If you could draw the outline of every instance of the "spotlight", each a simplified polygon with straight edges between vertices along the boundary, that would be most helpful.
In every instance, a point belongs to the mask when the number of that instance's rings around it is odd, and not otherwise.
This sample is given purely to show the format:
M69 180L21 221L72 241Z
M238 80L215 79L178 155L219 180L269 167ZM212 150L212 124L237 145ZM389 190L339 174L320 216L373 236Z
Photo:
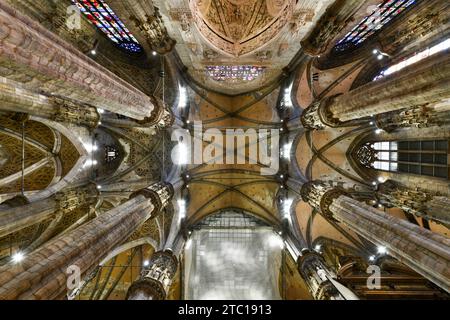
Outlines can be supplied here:
M377 134L379 134L383 131L380 129L379 129L375 130L376 135Z
M19 263L24 260L25 257L23 253L21 252L16 252L12 257L12 261L15 263Z
M383 255L387 254L387 248L383 246L379 246L377 249L378 254Z
M97 185L97 189L100 190L102 189L102 186L101 185Z
M316 245L314 249L316 250L314 251L320 251L321 249L321 245L319 244L317 245Z
M369 261L373 261L371 262L375 261L375 255L374 257L373 255L369 257Z
M374 56L376 54L378 54L378 50L376 49L374 49L373 52Z
M378 60L381 60L385 57L381 54L379 54L377 57Z
M150 264L148 260L146 260L143 262L143 266L146 267L150 265L148 264Z
M386 179L385 177L380 177L382 176L378 177L377 181L378 179L378 182L383 183L387 180Z
M94 49L93 49L90 51L91 55L96 55L97 53L98 52Z
M375 181L373 181L372 184L373 186L377 186L377 182Z
M156 50L155 52L154 50L152 53L153 56L156 56L157 54Z

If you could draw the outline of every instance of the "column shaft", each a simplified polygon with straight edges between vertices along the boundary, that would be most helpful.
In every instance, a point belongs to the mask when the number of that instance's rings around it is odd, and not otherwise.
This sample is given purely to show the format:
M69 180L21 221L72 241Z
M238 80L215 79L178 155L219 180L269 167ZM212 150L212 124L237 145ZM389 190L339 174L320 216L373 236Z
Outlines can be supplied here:
M120 206L102 215L82 226L68 233L49 242L26 257L22 263L17 265L6 265L0 269L0 299L53 299L67 290L66 283L68 275L67 271L70 266L74 266L79 269L82 275L98 264L108 251L127 239L153 212L153 207L150 200L141 195L132 199Z
M329 210L333 213L333 217L347 226L352 230L375 244L383 246L388 249L389 254L450 293L450 239L410 223L371 207L358 201L345 196L340 196L331 203Z
M450 56L445 52L431 57L384 78L370 83L347 93L330 100L327 106L323 106L327 109L328 116L337 120L344 122L382 113L428 104L444 100L450 97Z
M42 25L11 8L6 2L0 2L0 45L1 49L0 64L13 73L32 75L33 81L27 83L33 88L86 103L137 119L142 119L150 114L155 107L150 98L140 91L78 51L72 46L46 29ZM11 76L10 71L0 75Z

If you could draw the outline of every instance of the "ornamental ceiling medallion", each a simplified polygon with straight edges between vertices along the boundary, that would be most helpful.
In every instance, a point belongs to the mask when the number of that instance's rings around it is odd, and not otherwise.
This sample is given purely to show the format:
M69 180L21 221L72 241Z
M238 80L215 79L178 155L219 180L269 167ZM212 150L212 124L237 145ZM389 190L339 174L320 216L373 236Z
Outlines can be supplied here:
M194 20L200 32L209 44L226 55L237 57L249 54L254 52L274 39L289 22L293 13L295 4L295 0L191 0L190 5Z

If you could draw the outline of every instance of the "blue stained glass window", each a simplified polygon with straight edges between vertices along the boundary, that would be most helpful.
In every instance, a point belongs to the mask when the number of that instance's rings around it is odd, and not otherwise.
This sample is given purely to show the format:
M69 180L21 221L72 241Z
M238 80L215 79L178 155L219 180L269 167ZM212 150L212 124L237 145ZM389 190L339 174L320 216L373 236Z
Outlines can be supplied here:
M371 14L367 16L356 26L342 39L337 43L334 49L336 51L343 51L359 45L385 26L389 22L408 8L417 3L419 0L387 0L379 4L375 10Z
M104 33L106 34L109 39L125 50L135 53L141 52L142 48L140 44L123 23L107 4L102 0L71 0L91 22Z

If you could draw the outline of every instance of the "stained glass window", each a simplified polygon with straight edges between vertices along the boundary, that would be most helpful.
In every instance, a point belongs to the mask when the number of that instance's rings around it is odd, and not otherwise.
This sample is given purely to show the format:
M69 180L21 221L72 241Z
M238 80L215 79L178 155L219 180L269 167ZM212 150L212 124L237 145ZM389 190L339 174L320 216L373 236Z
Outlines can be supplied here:
M378 31L389 22L405 10L420 1L418 0L387 0L380 3L371 14L367 16L343 38L339 41L335 47L335 51L343 51L358 45L362 43Z
M206 71L207 75L216 81L225 81L229 80L233 81L251 81L257 78L263 74L265 70L265 67L257 66L250 66L246 65L236 66L207 66Z
M142 51L142 47L136 39L125 26L123 23L106 3L102 0L71 0L91 22L103 32L107 35L107 37L120 47L130 52L138 53Z

